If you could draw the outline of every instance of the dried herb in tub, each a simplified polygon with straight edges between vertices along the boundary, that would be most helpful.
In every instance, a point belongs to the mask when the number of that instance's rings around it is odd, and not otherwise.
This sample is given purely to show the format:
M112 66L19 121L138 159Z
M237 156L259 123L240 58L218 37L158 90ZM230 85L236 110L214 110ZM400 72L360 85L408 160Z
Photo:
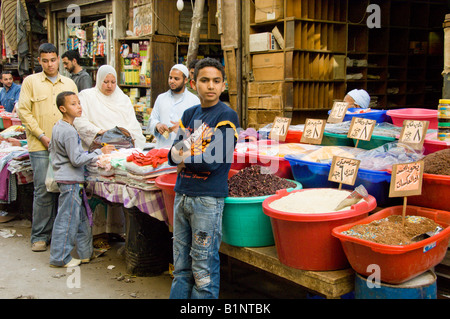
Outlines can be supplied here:
M291 188L295 188L297 185L293 182L275 175L262 173L261 166L257 165L247 167L241 170L228 180L229 193L229 197L252 197L272 195L276 193L277 190Z

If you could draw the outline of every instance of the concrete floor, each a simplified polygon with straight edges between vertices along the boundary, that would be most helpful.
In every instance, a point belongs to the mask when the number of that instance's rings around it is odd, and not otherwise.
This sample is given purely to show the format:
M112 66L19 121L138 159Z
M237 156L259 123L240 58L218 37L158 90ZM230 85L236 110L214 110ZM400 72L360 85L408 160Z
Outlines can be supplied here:
M41 252L32 252L30 248L30 222L24 219L0 223L0 234L11 231L15 233L13 237L5 238L0 236L0 299L168 299L172 280L168 272L154 277L134 277L127 274L124 256L124 243L112 243L112 248L99 257L94 259L88 264L83 264L78 269L80 273L70 272L64 268L49 268L49 251ZM222 256L222 274L220 299L263 299L268 298L299 299L306 297L306 292L297 286L236 261L232 261L232 271L230 272L226 256Z

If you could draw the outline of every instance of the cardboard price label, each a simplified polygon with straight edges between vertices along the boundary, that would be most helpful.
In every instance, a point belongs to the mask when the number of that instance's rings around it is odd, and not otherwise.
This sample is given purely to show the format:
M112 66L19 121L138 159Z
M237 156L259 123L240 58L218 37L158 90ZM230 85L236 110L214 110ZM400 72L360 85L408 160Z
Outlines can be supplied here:
M322 119L306 119L304 130L302 134L301 141L300 140L301 143L312 144L321 144L326 123L326 121Z
M335 101L329 115L327 122L330 123L338 123L342 122L346 114L349 105L347 102L339 101Z
M421 195L422 191L422 184L423 176L424 164L423 160L417 162L402 164L394 164L392 169L392 173L390 186L389 197L399 197Z
M422 148L429 124L429 121L404 120L402 130L400 135L399 142L406 144L412 148L417 150L421 150Z
M290 118L280 117L276 117L274 120L272 128L269 134L269 138L275 140L284 142L286 138L291 120Z
M351 123L349 131L347 137L349 138L361 140L366 141L370 141L374 128L376 124L376 120L365 119L363 118L353 117Z
M360 161L355 159L348 158L336 156L334 156L332 160L331 168L329 173L328 180L334 182L350 185L354 185L357 175L359 169Z

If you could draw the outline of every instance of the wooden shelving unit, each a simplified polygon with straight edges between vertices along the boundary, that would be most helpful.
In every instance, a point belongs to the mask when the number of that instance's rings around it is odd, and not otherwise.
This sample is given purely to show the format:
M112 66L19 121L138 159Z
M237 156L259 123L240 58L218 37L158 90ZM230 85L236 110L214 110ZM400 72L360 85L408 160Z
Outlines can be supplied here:
M267 7L259 8L264 2L267 6L268 1L250 1L250 33L271 32L276 26L284 38L285 45L284 49L259 52L250 52L250 66L253 71L249 79L248 106L249 126L260 127L272 122L275 116L293 117L292 124L303 123L305 116L325 117L334 100L343 98L347 92L355 88L367 90L371 96L371 108L386 109L405 107L416 107L433 108L442 94L443 45L442 24L448 9L447 0L372 0L369 4L377 4L380 8L381 28L369 28L366 21L371 14L366 12L368 2L358 0L279 0L271 1L276 8L282 7L283 15L273 20L255 22L255 15L268 14L269 20L272 15ZM260 66L254 64L256 56L268 57L275 54L282 54L283 74L269 68L262 79L255 70ZM253 88L267 86L264 82L270 82L283 88L279 92L281 102L276 104L262 102L271 95ZM255 92L260 95L258 100Z
M144 41L148 42L149 48L148 53L148 67L150 79L150 83L149 85L141 83L132 83L128 84L124 82L125 59L120 54L119 50L116 50L116 59L118 67L117 71L119 80L119 86L123 88L138 88L141 92L140 96L146 96L146 90L149 89L151 96L151 106L152 106L158 95L168 90L168 75L171 68L175 63L176 41L175 37L164 35L153 35L145 37L133 37L117 39L116 48L121 48L122 44L128 44L129 48L132 48L133 43L136 44ZM133 67L140 72L142 67L142 61L139 66Z

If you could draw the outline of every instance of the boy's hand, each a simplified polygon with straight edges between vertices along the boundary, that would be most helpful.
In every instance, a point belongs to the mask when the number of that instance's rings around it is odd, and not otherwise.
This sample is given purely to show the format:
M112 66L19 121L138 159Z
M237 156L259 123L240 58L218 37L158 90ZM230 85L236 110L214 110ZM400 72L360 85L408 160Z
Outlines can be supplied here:
M105 154L110 154L111 152L115 150L115 146L110 144L105 144L101 149L102 153Z
M190 150L184 152L182 146L178 151L176 147L172 147L171 152L171 156L174 163L178 164L182 163L189 155L190 157Z

